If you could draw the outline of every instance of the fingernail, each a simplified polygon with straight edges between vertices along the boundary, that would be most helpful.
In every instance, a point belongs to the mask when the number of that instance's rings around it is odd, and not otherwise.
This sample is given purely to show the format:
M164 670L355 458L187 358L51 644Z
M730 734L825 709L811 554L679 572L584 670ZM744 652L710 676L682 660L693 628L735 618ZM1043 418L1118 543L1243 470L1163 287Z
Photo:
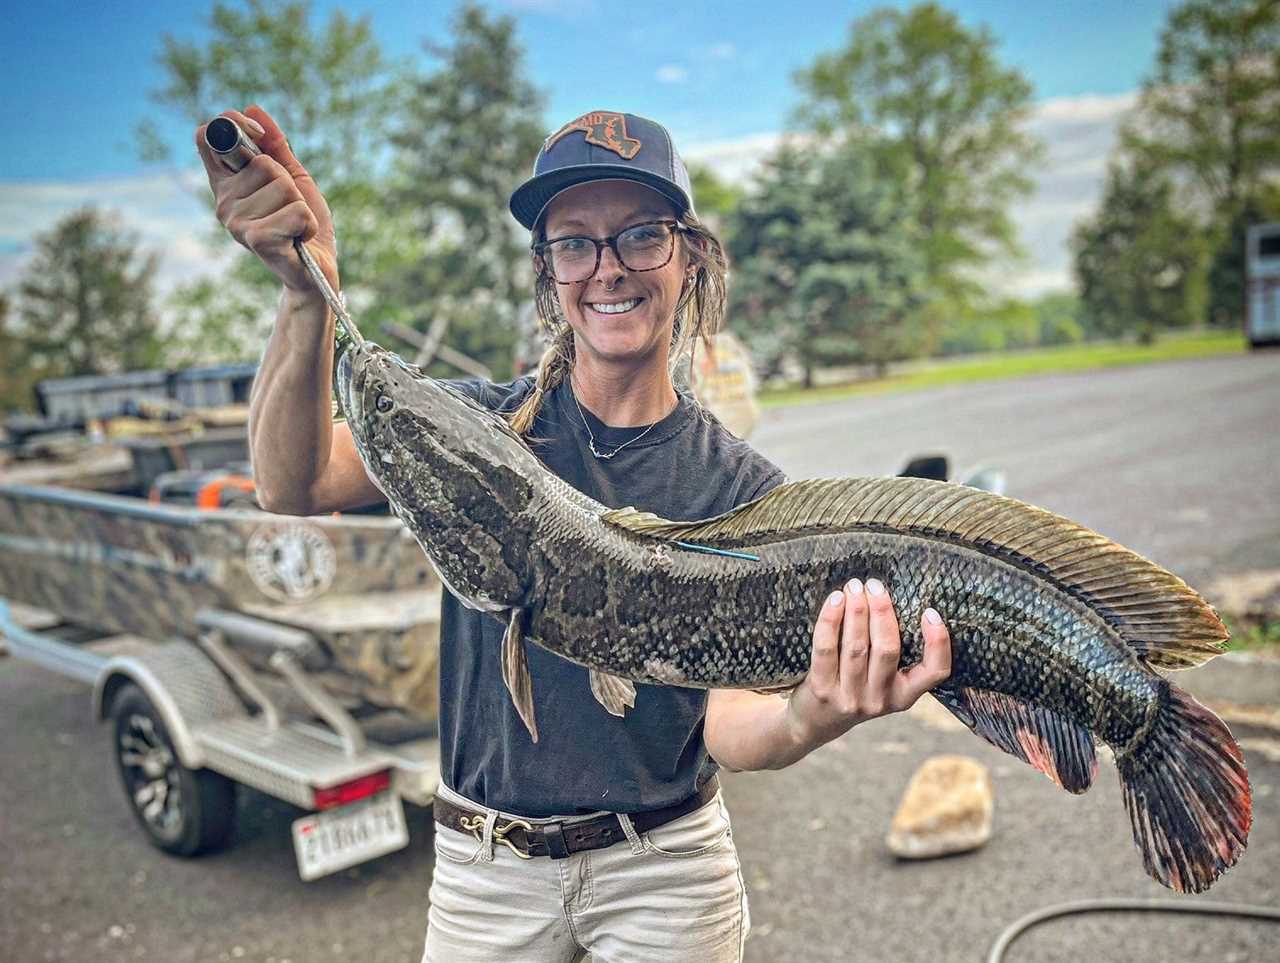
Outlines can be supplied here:
M871 595L879 596L885 594L885 588L880 580L872 578L868 580L866 584L867 590Z
M245 125L249 130L252 133L258 136L265 134L265 129L256 121L252 118L247 116L245 118Z
M850 593L861 593L863 590L862 582L857 578L853 578L847 583L847 588Z
M924 615L925 619L932 624L937 625L941 624L942 620L940 615L936 610L931 607L925 609Z
M828 605L834 607L840 604L843 598L843 593L838 591L833 593L829 596Z

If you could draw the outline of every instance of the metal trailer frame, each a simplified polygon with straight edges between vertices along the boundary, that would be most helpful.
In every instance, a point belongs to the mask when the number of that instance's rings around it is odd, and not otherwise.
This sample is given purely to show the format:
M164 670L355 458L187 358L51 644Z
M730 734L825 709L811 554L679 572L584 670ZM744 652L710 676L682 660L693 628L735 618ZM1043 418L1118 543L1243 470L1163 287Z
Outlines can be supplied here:
M359 722L307 674L321 655L319 643L307 632L238 613L206 609L196 614L195 638L160 642L131 637L107 643L105 638L80 643L59 638L54 629L34 630L17 623L6 600L0 598L0 633L12 655L92 686L92 710L97 721L109 718L116 693L131 682L144 692L163 720L181 765L191 770L206 769L307 810L315 809L314 792L389 769L394 793L408 803L430 805L440 776L438 739L424 738L393 746L368 739ZM238 648L251 647L266 655L269 665L324 724L291 715L270 696ZM105 643L105 651L91 649L95 642Z

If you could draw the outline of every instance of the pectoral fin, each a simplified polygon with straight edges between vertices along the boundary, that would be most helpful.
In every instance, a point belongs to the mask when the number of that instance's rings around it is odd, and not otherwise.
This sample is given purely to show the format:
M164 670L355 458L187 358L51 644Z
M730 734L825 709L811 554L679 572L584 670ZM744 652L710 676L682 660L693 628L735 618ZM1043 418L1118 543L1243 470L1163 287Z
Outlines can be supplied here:
M618 676L593 669L589 672L590 687L593 695L608 712L615 716L624 717L626 708L635 708L636 690L633 682Z
M1086 728L1044 707L1026 702L1005 694L973 688L954 687L943 685L932 690L934 696L971 730L998 748L1026 762L1042 772L1063 789L1075 794L1083 793L1091 786L1097 769L1096 752L1091 734Z
M539 741L534 710L532 684L524 642L525 621L527 616L526 610L517 608L511 610L508 626L503 638L501 660L503 678L511 695L516 711L528 729L533 742Z

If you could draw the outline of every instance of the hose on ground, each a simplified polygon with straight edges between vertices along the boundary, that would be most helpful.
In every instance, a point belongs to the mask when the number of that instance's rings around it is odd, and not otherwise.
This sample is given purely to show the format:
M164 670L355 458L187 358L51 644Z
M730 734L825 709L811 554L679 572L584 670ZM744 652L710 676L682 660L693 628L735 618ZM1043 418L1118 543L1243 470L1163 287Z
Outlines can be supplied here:
M1164 912L1227 916L1280 922L1280 909L1265 906L1237 903L1207 903L1133 899L1101 898L1081 900L1048 906L1025 915L1003 930L992 945L986 963L1002 963L1009 947L1021 936L1034 927L1047 921L1065 916L1099 912Z

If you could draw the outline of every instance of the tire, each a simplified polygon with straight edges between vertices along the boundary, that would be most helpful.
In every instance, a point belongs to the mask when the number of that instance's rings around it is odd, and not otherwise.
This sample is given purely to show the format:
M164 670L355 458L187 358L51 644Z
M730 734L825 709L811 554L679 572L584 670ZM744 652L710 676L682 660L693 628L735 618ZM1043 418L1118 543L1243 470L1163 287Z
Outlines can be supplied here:
M207 769L191 770L181 764L160 714L138 686L129 683L121 689L112 705L113 748L126 802L153 845L170 854L187 858L226 847L234 830L236 807L236 782Z

